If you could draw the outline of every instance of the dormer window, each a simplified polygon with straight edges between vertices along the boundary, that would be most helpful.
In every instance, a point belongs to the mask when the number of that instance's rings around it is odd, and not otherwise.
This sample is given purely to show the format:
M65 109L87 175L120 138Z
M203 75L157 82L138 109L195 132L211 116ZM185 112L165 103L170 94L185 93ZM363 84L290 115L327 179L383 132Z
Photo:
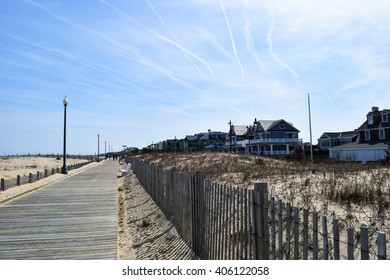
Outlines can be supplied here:
M382 114L382 123L388 123L388 115L389 114L386 113Z
M368 125L372 125L374 123L373 120L373 115L368 115L367 117Z

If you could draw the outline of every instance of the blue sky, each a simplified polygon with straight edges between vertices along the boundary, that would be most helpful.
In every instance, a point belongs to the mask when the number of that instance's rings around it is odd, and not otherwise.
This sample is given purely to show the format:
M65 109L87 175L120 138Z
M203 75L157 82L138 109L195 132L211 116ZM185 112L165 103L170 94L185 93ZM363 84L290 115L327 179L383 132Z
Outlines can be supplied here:
M119 151L123 145L141 147L169 138L180 138L206 130L227 131L229 119L235 124L251 124L254 119L286 119L301 131L300 137L309 142L307 94L310 93L314 144L324 131L352 130L360 126L371 107L390 108L390 1L337 0L321 1L297 0L293 1L231 0L66 0L0 0L0 155L30 153L62 153L63 111L62 99L66 95L69 100L67 111L67 151L72 154L93 154L97 152L97 134L100 134L100 151L104 150L104 142Z

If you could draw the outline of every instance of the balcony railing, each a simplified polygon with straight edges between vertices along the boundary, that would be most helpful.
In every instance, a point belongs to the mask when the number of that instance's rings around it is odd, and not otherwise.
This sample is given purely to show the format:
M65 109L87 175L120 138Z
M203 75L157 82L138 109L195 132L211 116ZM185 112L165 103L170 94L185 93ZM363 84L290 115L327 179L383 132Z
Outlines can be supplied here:
M248 144L253 144L270 143L284 143L288 144L295 143L302 143L302 139L300 138L259 138L261 139L256 139L248 140Z

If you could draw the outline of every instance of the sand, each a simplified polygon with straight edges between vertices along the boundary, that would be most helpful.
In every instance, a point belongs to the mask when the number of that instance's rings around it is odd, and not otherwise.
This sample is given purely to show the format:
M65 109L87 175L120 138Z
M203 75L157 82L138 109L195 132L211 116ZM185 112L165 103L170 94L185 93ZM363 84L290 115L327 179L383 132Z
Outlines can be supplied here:
M157 260L181 260L194 259L195 257L191 250L181 238L172 224L167 219L163 213L157 206L152 199L143 188L134 174L130 174L118 180L118 259Z
M9 179L14 178L18 175L25 175L31 172L32 173L46 169L56 168L62 166L62 161L59 161L54 158L38 157L0 157L0 178ZM99 163L94 162L76 169L68 171L68 175L65 175L58 173L29 184L24 184L20 186L16 186L0 192L0 205L17 198L23 195L42 188L52 183L78 173ZM75 159L68 159L67 165L83 162L87 160Z

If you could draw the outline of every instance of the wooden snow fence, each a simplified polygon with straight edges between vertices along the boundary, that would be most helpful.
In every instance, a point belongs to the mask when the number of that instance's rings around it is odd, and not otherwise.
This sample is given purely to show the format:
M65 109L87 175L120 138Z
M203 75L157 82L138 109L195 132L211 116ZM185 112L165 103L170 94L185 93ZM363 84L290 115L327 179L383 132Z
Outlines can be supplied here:
M370 259L387 260L387 250L386 233L373 231L366 227L362 227L358 230L342 227L336 217L328 218L315 212L311 213L307 210L268 196L267 183L256 183L253 189L234 187L205 180L203 171L198 171L194 174L186 174L177 172L175 167L170 169L133 158L128 158L133 170L141 184L172 223L183 239L201 259L220 260L250 260L257 259L290 260L306 259L319 260L360 259L365 260Z

